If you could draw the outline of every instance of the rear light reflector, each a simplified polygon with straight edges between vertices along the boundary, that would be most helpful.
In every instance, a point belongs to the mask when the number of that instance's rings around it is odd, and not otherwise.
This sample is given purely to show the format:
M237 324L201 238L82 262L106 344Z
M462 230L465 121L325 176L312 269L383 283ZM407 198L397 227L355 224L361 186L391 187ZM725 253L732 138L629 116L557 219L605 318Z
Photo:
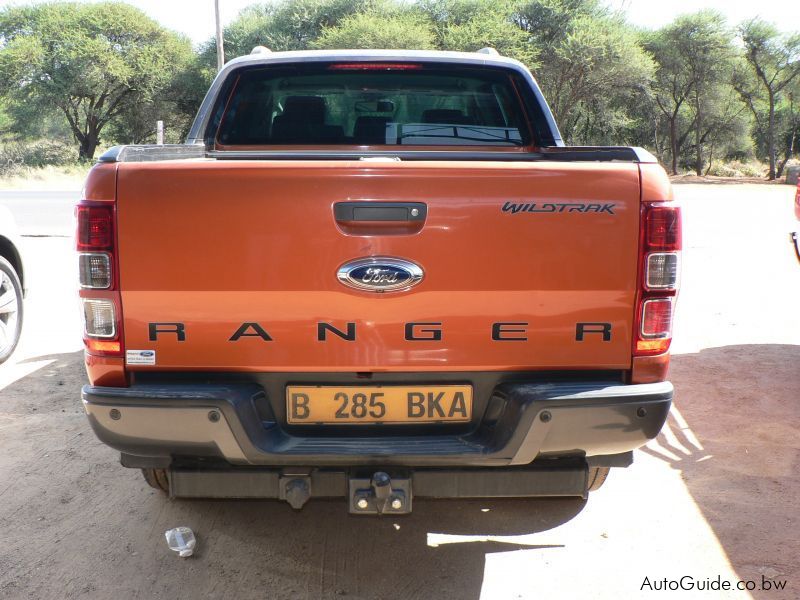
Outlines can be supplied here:
M76 209L77 223L77 251L97 251L112 250L113 242L113 207L109 206L83 205L78 205Z
M83 305L84 327L85 335L89 338L114 338L116 335L116 320L115 307L113 301L109 299L95 299L83 298Z
M673 298L658 298L645 300L642 305L641 324L641 328L640 333L643 338L667 338L671 335L672 326Z
M678 290L679 278L680 258L678 252L657 252L648 255L645 267L645 277L644 284L646 290Z
M112 279L111 258L109 254L105 253L79 253L79 278L81 287L85 289L107 289L111 287Z
M87 339L87 349L91 352L97 354L117 354L121 352L121 345L120 341L99 340L95 339Z

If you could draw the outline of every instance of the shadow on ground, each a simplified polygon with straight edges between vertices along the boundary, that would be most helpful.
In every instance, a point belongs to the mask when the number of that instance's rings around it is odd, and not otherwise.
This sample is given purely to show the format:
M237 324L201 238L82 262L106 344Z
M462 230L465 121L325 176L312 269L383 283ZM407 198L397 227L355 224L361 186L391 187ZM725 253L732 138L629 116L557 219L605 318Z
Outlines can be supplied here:
M703 350L696 354L673 356L670 377L676 388L675 404L667 424L655 442L643 450L680 470L686 486L718 538L740 578L761 581L762 574L769 580L786 580L796 598L800 587L800 540L797 534L800 528L797 500L800 495L800 352L799 345L737 345ZM751 593L756 597L776 597L774 592L756 590Z

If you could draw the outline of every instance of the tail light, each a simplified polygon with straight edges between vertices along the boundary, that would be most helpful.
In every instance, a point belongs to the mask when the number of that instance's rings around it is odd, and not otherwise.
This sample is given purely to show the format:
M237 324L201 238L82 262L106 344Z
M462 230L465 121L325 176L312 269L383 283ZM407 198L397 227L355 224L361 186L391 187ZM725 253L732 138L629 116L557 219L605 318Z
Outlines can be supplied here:
M644 203L642 208L640 250L640 280L636 313L636 325L634 335L634 356L645 356L663 354L669 350L672 337L672 325L675 301L680 282L680 264L682 241L680 208L669 203Z
M122 356L123 352L119 293L115 257L115 219L114 204L102 202L93 203L83 202L76 206L77 229L76 234L76 247L78 251L79 278L84 328L84 340L87 351L91 354L102 356Z

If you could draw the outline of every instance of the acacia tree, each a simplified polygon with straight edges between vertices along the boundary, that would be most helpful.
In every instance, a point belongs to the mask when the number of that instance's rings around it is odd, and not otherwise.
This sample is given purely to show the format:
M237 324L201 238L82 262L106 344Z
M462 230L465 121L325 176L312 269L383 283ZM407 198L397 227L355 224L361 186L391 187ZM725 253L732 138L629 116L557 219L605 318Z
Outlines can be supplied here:
M538 50L539 67L534 71L566 140L575 143L605 143L617 140L630 121L631 109L639 98L647 92L653 69L653 61L640 45L638 37L620 15L612 12L595 0L524 0L516 6L513 18L517 25L530 36L531 42Z
M539 66L536 60L537 48L531 41L530 36L514 22L514 4L508 0L422 0L416 4L432 23L436 37L436 45L438 49L474 52L483 47L491 47L503 55L519 60L532 69Z
M373 49L435 49L434 34L429 22L416 13L403 14L407 11L372 11L354 14L345 18L336 26L323 29L320 36L312 43L312 47L324 49L368 48Z
M712 121L718 124L721 114L714 114L714 110L722 105L715 101L728 90L733 56L733 34L725 27L723 18L718 12L705 10L694 14L679 17L672 23L646 37L645 48L655 57L656 69L652 87L655 103L666 122L669 136L672 174L677 174L679 156L691 133L694 133L695 171L700 176L704 166L703 145L706 138L706 121Z
M375 4L376 0L280 0L269 4L254 4L242 10L233 21L223 31L226 55L232 58L248 54L256 46L263 45L274 51L301 50L308 49L326 28L334 28L348 16L368 11ZM202 45L200 52L201 62L208 70L209 79L216 70L216 42L212 39Z
M56 107L63 114L79 147L79 157L90 160L94 155L104 128L115 118L140 103L149 101L168 85L171 78L191 57L191 46L188 39L166 30L139 10L123 3L105 2L94 4L55 2L32 6L7 8L0 12L0 85L3 92L18 101L45 107Z
M781 35L775 26L758 18L746 22L739 27L744 49L744 56L751 72L749 77L744 73L740 73L737 79L737 89L752 111L757 121L761 121L766 140L766 148L769 164L769 179L774 180L778 175L776 168L776 109L784 98L784 93L800 74L800 34ZM766 105L766 120L758 115L760 101Z

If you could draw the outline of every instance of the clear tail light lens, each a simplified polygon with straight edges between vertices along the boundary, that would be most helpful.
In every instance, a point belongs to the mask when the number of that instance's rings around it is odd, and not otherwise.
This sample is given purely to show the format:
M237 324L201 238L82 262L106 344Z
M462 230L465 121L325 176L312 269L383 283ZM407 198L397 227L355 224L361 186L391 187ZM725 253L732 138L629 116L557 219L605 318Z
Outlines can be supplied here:
M81 287L85 289L107 289L111 287L112 283L112 277L111 258L108 253L79 253L79 278Z
M645 269L644 287L648 290L677 290L679 285L680 257L677 252L657 252L648 254Z
M114 338L116 335L116 315L114 303L111 299L95 299L83 298L84 331L86 336L90 338Z

